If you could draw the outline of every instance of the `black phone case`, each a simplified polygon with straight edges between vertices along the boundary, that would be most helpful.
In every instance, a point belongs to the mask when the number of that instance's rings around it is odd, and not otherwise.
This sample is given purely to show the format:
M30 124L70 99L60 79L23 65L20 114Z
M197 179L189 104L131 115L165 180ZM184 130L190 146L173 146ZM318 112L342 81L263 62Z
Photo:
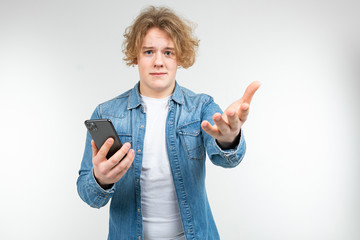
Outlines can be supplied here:
M86 126L98 149L102 148L101 147L105 142L110 137L114 139L114 142L108 153L106 157L108 159L122 147L122 144L112 123L109 119L99 119L95 120L87 120L84 122Z

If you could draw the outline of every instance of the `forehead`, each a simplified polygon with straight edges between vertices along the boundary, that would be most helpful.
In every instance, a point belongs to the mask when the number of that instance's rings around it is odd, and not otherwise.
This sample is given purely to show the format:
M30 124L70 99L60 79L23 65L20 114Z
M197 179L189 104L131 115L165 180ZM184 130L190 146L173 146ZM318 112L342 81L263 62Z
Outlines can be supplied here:
M152 28L148 30L144 38L142 43L142 47L174 47L174 42L166 32L157 28Z

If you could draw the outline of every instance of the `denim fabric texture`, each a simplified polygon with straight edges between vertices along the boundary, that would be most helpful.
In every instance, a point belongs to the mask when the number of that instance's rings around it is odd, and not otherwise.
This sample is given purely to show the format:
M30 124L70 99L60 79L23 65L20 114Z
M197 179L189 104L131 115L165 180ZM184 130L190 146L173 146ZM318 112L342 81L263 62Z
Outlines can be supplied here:
M220 107L214 102L212 97L205 94L197 94L177 84L169 101L169 109L166 126L166 137L167 149L184 231L187 239L220 239L209 204L205 187L205 167L206 153L213 164L226 168L236 167L244 157L246 146L242 130L239 144L234 149L222 150L211 136L202 130L200 125L202 121L206 120L213 124L212 115L217 112L222 113ZM146 128L146 114L141 103L139 91L139 82L134 88L107 102L98 105L92 115L91 119L100 119L107 118L111 120L122 142L130 142L132 147L135 151L135 158L131 166L124 176L109 189L105 190L99 186L93 175L91 136L87 134L85 149L77 182L77 190L82 200L92 207L99 208L105 206L111 198L108 240L116 240L143 239L141 201L140 175L142 166L142 153Z

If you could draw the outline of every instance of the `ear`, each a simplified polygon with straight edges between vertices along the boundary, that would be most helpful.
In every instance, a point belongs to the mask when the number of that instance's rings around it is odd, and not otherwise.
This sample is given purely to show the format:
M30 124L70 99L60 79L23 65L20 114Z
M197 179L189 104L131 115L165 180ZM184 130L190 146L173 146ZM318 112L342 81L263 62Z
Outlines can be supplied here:
M134 65L137 65L138 64L137 57L134 61Z

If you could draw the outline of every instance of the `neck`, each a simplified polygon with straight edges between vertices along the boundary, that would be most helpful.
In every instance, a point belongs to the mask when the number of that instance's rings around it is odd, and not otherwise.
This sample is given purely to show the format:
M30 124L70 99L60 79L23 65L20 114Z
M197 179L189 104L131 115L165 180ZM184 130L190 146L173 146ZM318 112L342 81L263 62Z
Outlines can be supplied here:
M165 98L171 95L173 92L175 88L175 82L170 86L164 89L152 89L146 86L140 82L139 87L139 93L142 95L147 97L160 99Z

